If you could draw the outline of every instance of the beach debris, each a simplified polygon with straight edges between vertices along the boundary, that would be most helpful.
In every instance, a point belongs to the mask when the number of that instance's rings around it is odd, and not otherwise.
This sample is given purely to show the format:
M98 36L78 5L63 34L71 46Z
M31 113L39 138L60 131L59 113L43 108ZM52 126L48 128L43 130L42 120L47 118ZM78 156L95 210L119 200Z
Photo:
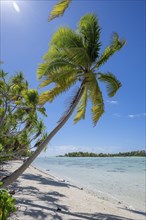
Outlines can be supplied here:
M61 212L62 211L60 207L59 208L58 206L56 211Z
M8 192L12 195L16 194L15 193L15 190L11 190Z

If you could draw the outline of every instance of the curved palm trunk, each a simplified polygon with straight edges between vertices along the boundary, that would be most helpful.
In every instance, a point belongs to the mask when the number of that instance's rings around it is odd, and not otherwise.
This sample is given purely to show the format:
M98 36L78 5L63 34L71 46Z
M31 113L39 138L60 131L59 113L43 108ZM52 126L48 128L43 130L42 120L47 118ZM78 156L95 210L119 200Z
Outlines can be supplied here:
M3 184L2 187L4 187L4 188L10 185L14 182L16 181L16 180L29 166L36 158L42 151L45 147L55 135L63 126L65 124L72 114L78 103L82 95L84 90L84 86L83 85L82 87L83 83L78 91L76 96L73 102L71 107L65 116L60 122L47 137L40 145L36 150L21 166L9 176L5 177L7 178L2 179Z

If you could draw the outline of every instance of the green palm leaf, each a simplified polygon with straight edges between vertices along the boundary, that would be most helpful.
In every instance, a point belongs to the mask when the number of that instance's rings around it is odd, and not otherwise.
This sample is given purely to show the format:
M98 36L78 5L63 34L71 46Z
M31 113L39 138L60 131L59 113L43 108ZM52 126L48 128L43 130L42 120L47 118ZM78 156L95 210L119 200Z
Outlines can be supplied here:
M38 107L37 110L42 114L47 117L46 110L44 107Z
M94 68L92 69L97 68L98 68L106 62L107 62L110 57L116 52L120 50L126 43L126 41L124 39L120 40L119 41L119 37L117 33L115 33L114 32L112 41L111 45L106 48L98 60Z
M90 61L90 59L85 49L80 47L81 48L77 47L79 48L64 48L63 51L66 55L70 61L70 62L75 64L75 65L79 67L84 66L85 68Z
M46 77L47 78L44 78L42 82L39 84L39 88L43 88L43 87L47 86L52 83L52 80L51 79Z
M24 97L25 101L29 104L27 105L31 105L30 106L38 103L38 97L39 99L38 92L38 91L34 89L30 89L26 92L28 93L24 95Z
M54 82L55 83L57 83L63 85L65 81L65 84L68 78L70 79L71 77L75 77L76 73L76 71L68 65L66 66L64 66L53 69L45 76L43 76L42 81L39 86L41 88L46 86Z
M76 115L74 119L74 123L77 123L80 119L84 119L85 117L86 108L87 102L87 88L85 88L82 96L80 102L79 102L77 111Z
M100 35L100 28L98 24L98 21L96 15L92 14L88 14L84 16L83 16L80 21L78 25L78 31L79 33L82 37L84 45L91 60L93 63L98 56L99 51L101 44L99 41Z
M73 48L80 47L78 48L82 47L83 49L83 44L82 39L75 31L67 27L60 27L54 35L53 35L50 45L56 46L56 47L59 53L61 48Z
M46 91L41 94L40 93L39 99L39 103L40 105L44 105L45 103L49 101L50 102L52 102L57 96L66 91L75 83L75 78L71 76L69 79L69 77L64 80L64 83L63 80L61 84L56 84L56 86L48 91Z
M55 18L63 15L65 11L68 7L71 2L71 0L62 0L58 2L54 7L50 14L49 21L53 20Z
M102 94L99 87L95 76L94 73L90 73L90 77L88 79L88 84L89 96L91 100L92 104L92 110L91 108L92 114L92 119L94 126L95 126L101 116L104 112L104 104L102 96Z
M46 91L40 94L39 99L39 103L40 105L44 105L45 103L49 101L50 102L52 102L57 95L61 94L64 90L61 86L57 86L52 89L48 91Z
M60 54L61 59L64 58L64 59L77 65L83 65L83 66L88 63L89 63L90 59L90 58L83 44L82 38L81 38L79 34L69 28L65 27L60 27L57 32L54 34L50 45L54 47L58 54L59 56ZM48 56L44 57L47 58L48 58Z
M121 86L122 86L120 82L115 76L116 75L114 75L110 73L107 74L99 73L99 75L98 79L101 81L106 83L107 87L108 96L111 97L113 97Z
M43 58L44 61L48 63L48 62L52 62L53 60L57 58L61 58L61 56L59 52L57 47L55 46L57 45L51 45L51 44L50 42L49 49L44 55Z
M72 68L76 67L75 65L70 62L66 61L68 60L61 59L57 59L49 63L43 63L39 65L37 72L38 79L40 79L49 75L52 76L50 75L56 74L54 73L58 71L58 69L62 68L66 68L70 67Z
M75 103L78 104L78 103L80 100L80 99L82 96L84 92L85 87L83 87L83 82L81 86L81 87L76 90L71 98L70 103L69 101L69 106L62 116L58 122L59 123L61 123L68 114L72 111L73 111L73 108L74 110L76 106Z
M48 63L43 63L41 64L40 64L37 71L37 75L38 79L40 79L45 75L48 73L48 67L49 69Z

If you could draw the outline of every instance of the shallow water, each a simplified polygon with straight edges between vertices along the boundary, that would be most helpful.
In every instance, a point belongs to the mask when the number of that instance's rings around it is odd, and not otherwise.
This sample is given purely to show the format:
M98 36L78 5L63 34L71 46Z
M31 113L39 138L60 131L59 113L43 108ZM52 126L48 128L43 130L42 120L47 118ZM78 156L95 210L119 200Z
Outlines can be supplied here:
M40 169L44 170L59 177L67 180L82 187L83 187L97 195L97 196L106 200L111 200L116 203L122 204L126 207L137 210L145 211L145 198L146 194L145 190L146 184L145 176L146 170L146 158L140 157L118 158L120 157L102 158L74 158L56 157L52 157L48 158L44 157L42 158L37 158L33 164Z

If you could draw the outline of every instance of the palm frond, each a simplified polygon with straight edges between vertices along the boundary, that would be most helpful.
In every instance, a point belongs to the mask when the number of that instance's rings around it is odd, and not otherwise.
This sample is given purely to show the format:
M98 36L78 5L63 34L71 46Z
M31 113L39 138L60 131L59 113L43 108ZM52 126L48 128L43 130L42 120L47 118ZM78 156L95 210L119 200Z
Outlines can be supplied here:
M48 63L41 63L43 64L39 64L39 66L37 70L37 75L38 79L40 79L44 76L42 75L46 75L48 72L48 67L49 69Z
M60 1L56 4L51 12L48 20L50 21L57 17L62 16L67 8L68 8L70 3L71 3L71 0L62 0Z
M103 74L104 73L99 73L98 76L99 76L98 79L103 82L106 83L107 90L108 94L109 97L113 97L121 86L122 86L120 82L116 77L116 76L111 73Z
M98 85L95 75L92 73L91 72L90 77L88 82L88 86L89 94L92 104L92 110L91 108L92 114L92 120L94 125L94 127L101 116L104 112L104 104L102 96L102 94Z
M47 102L50 101L50 92L48 91L44 91L46 92L41 93L39 97L39 105L43 105Z
M90 59L85 49L81 47L76 47L78 48L65 48L62 50L66 56L67 56L69 61L72 63L73 63L77 66L82 66L86 67L86 64L87 66L90 62Z
M102 54L99 58L94 68L98 68L106 62L107 62L110 57L116 52L120 50L126 43L126 41L127 40L123 39L120 40L118 35L119 34L115 33L114 32L112 42L110 46L106 47L106 48Z
M72 30L68 28L59 28L59 30L53 35L48 52L44 55L43 60L44 58L45 63L40 64L38 68L37 73L39 79L43 78L45 76L51 75L58 71L58 69L62 68L66 68L67 66L73 69L78 69L78 71L81 66L87 66L85 65L89 63L89 57L84 47L83 46L81 37L76 33ZM46 86L49 82L49 81L45 83ZM44 87L44 82L43 85Z
M38 78L41 79L44 75L48 75L51 71L55 69L55 72L58 67L67 66L75 67L79 67L79 64L84 62L85 65L85 57L87 63L88 57L84 50L81 39L80 39L76 33L68 28L59 28L59 30L53 35L52 40L50 44L49 50L47 52L43 57L43 59L45 63L40 64L37 71Z
M62 85L65 83L66 84L68 79L70 80L72 76L75 80L75 76L77 79L76 72L73 68L72 68L69 66L62 66L62 67L54 69L47 74L49 75L44 76L41 83L40 83L39 87L41 88L46 86L52 83L56 83Z
M54 45L49 45L49 47L48 51L44 54L43 59L46 63L48 63L57 58L60 57L59 51L58 50L56 46Z
M50 44L54 51L53 52L56 50L56 52L55 56L58 54L61 58L62 60L62 58L76 64L77 65L84 65L88 63L89 63L90 59L88 54L83 44L82 39L77 33L69 28L65 27L60 27L57 32L53 35L52 39L51 44ZM48 59L48 55L44 57Z
M27 91L26 98L27 96L26 101L28 101L28 105L29 103L32 104L30 103L37 104L38 102L38 97L39 99L38 92L38 91L34 89L30 89Z
M84 47L85 47L90 58L91 62L94 62L98 56L101 44L99 41L100 35L100 28L98 22L98 20L95 14L89 13L82 17L78 25L78 31L81 36L84 43Z
M45 78L47 79L43 79L41 83L39 84L39 88L43 88L43 87L47 86L52 83L52 80L49 78Z
M38 78L40 79L46 76L48 76L54 74L54 72L56 72L61 68L68 68L68 67L72 68L72 69L76 67L76 65L72 64L73 63L66 61L68 60L61 59L57 59L57 57L55 61L54 59L53 61L49 63L45 63L39 64L38 68L37 73Z
M80 101L78 105L78 107L76 115L74 119L74 123L77 123L80 119L84 119L85 117L86 108L87 102L87 88L85 88Z
M46 110L44 107L38 107L37 110L38 111L42 114L47 117Z
M69 77L71 78L66 78L66 80L61 85L57 84L56 85L56 86L48 91L46 91L41 94L40 93L39 99L39 103L40 105L44 105L47 102L52 102L57 96L66 91L75 83L75 78L73 77Z
M73 106L78 100L79 102L78 98L79 99L81 95L82 98L82 92L83 94L84 90L82 87L81 85L81 87L77 89L74 93L75 93L71 99L70 98L70 102L69 105L67 109L63 114L59 121L57 122L60 123L61 123L67 115L68 113L69 115L70 111L73 111ZM76 105L75 106L76 108Z
M43 105L47 102L52 102L57 95L61 94L62 90L63 89L59 86L57 86L52 89L48 91L46 91L40 94L39 99L39 104L42 105Z
M60 27L54 34L51 41L50 45L52 46L53 45L57 47L57 49L63 48L65 47L69 48L78 47L83 47L82 38L73 30L67 27Z

